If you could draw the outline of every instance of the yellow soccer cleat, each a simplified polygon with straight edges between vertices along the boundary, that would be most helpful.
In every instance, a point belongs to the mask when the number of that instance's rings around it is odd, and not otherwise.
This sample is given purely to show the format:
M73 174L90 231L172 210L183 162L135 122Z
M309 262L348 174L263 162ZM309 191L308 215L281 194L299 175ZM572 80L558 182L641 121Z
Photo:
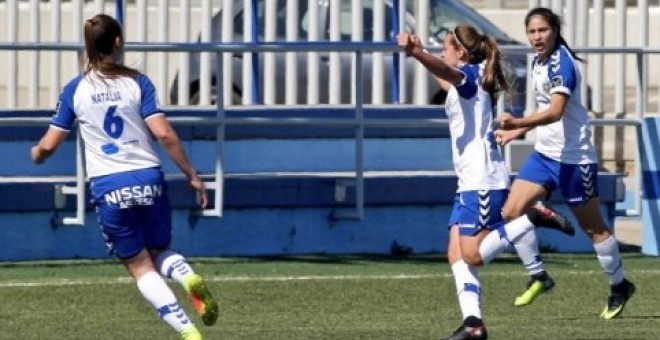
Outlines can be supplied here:
M192 274L184 279L184 286L194 307L205 325L210 326L216 323L219 313L219 308L217 303L213 297L205 282L202 277L196 274Z
M203 339L200 333L197 329L196 327L192 326L188 327L181 332L181 334L182 340L203 340Z
M530 304L539 296L543 293L549 291L554 287L554 281L547 275L543 280L533 279L529 282L526 291L515 299L514 305L519 307L526 306Z
M613 319L619 316L623 310L627 302L632 296L635 292L635 288L634 284L629 281L625 279L620 283L616 286L611 286L611 294L608 298L608 304L602 312L600 317L607 320Z

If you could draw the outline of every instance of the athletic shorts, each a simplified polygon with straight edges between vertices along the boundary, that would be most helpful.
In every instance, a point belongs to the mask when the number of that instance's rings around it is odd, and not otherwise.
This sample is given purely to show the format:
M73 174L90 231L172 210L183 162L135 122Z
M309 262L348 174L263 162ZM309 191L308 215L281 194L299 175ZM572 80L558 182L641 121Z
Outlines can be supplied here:
M454 200L454 204L448 226L459 225L459 234L462 236L475 236L481 229L494 230L501 226L505 223L501 212L509 192L509 190L499 190L469 191L457 193Z
M548 157L536 151L533 151L520 170L515 179L520 179L541 185L550 193L558 188L563 196L566 204L570 206L579 206L585 204L591 197L598 197L597 172L597 164L568 164L559 162Z
M160 169L152 168L109 175L96 178L91 180L91 190L103 236L111 253L122 259L134 258L142 249L166 249L171 243L171 210L167 192L167 187Z

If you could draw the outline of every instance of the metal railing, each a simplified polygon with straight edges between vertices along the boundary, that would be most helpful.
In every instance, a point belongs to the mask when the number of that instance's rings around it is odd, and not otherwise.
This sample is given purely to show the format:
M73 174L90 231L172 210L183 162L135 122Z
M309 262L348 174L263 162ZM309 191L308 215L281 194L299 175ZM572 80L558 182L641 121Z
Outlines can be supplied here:
M219 82L215 89L217 98L216 105L217 112L215 118L193 117L171 117L172 123L178 125L216 125L215 181L207 183L209 189L214 191L215 207L201 211L202 216L222 216L223 210L224 166L223 161L225 134L225 128L229 125L298 125L353 128L355 133L355 211L338 217L363 219L364 213L364 132L367 127L416 127L421 128L446 127L448 122L444 119L365 119L363 108L364 95L361 84L365 81L362 72L357 72L355 79L356 98L355 115L352 119L276 118L249 117L241 118L228 118L225 114L225 104L223 98L223 82ZM135 51L182 52L215 52L216 60L217 79L223 79L223 60L226 52L281 52L296 51L303 52L338 51L355 53L357 70L362 70L362 60L364 52L397 52L397 47L391 43L356 42L348 43L265 43L259 44L243 43L159 44L127 44L126 49ZM597 48L595 49L580 49L581 53L631 53L636 55L638 59L637 105L638 111L635 119L592 119L592 125L639 126L644 115L645 103L645 64L643 60L646 55L660 53L660 49L638 48ZM77 152L76 183L75 187L60 187L61 194L72 194L77 196L76 218L64 218L63 224L84 224L84 209L85 185L82 145L78 140ZM0 45L0 50L28 50L77 51L83 49L81 44L6 43ZM29 118L12 117L0 119L0 126L46 125L50 118ZM635 162L639 170L639 155ZM641 177L638 170L637 176L641 182Z

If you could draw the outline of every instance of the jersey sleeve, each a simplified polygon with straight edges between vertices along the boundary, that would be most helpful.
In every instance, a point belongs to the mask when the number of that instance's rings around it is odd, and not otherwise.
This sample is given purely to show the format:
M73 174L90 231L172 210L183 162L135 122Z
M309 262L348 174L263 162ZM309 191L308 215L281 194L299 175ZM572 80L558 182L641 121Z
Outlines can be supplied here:
M575 89L577 81L575 65L572 59L566 50L559 48L550 58L550 64L548 68L548 77L550 81L550 94L560 93L565 94L570 96Z
M140 75L136 79L140 89L141 94L140 114L144 120L153 115L161 113L159 105L158 99L154 85L148 77L144 75Z
M455 87L459 95L464 98L470 98L474 96L477 92L478 88L478 84L479 72L478 65L464 65L459 68L459 71L463 73L464 75L463 81Z
M63 89L59 97L55 112L51 120L51 126L64 131L70 131L72 128L76 117L74 109L74 96L79 83L82 80L83 76L78 76L68 83Z

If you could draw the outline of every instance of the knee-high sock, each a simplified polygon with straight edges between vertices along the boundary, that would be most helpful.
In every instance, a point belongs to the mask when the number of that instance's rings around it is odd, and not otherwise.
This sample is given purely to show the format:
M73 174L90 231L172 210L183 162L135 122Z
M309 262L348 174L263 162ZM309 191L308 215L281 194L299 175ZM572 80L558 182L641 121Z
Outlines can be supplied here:
M598 260L602 268L608 279L610 285L615 285L622 282L624 278L624 273L623 266L619 250L618 243L612 235L609 238L602 242L594 245Z
M486 236L480 245L479 250L483 263L489 263L510 245L514 246L520 258L530 275L533 275L544 271L543 263L541 260L534 226L526 215L524 215L500 227Z
M137 282L138 289L146 300L151 303L154 308L158 311L160 317L168 324L179 333L184 329L193 326L193 324L179 304L175 296L163 279L158 273L152 271L143 275Z
M173 279L183 286L184 283L184 278L195 273L182 255L172 250L168 250L164 251L157 256L154 261L156 267L163 276Z
M458 300L463 319L465 319L470 316L474 316L480 319L482 318L480 302L481 290L478 272L475 267L467 265L463 260L459 260L451 266L456 286Z

